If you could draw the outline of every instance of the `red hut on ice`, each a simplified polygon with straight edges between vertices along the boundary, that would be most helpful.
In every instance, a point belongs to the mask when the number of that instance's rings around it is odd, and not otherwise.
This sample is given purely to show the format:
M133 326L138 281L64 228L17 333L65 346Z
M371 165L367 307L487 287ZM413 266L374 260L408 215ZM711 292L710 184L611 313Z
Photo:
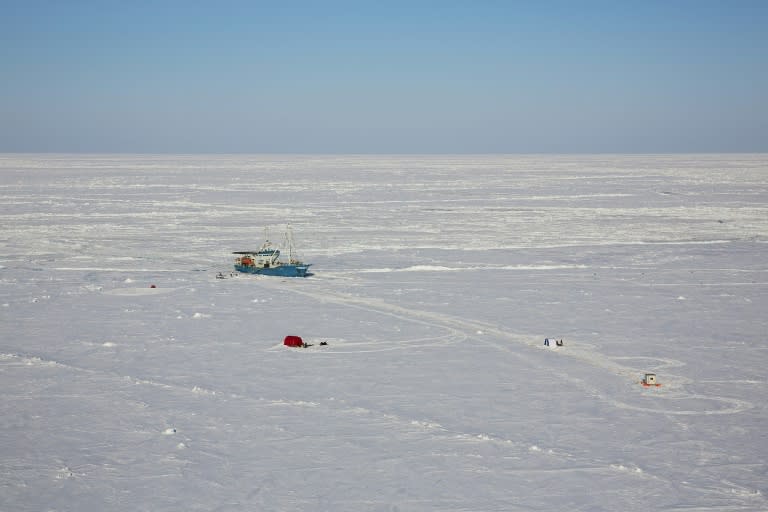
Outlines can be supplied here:
M292 335L289 335L284 338L284 345L290 347L303 347L305 346L301 337Z

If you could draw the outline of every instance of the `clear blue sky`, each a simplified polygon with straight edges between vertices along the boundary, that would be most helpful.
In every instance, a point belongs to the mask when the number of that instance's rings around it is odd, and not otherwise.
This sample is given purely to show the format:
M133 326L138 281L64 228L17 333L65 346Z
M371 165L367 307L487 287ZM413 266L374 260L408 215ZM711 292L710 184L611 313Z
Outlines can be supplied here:
M0 152L288 153L379 153L768 152L768 0L560 1L286 1L0 0Z

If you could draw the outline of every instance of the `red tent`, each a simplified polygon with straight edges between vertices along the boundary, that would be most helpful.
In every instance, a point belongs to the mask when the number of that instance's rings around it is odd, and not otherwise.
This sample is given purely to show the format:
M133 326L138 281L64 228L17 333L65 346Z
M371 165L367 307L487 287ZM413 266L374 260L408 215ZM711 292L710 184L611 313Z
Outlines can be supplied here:
M302 337L290 335L285 337L284 341L284 345L286 346L293 347L301 347L304 345L303 342Z

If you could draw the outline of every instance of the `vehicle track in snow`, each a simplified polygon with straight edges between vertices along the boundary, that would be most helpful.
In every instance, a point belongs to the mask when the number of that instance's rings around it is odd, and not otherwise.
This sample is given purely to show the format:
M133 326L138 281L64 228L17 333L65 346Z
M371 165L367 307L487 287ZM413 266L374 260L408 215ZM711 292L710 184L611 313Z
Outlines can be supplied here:
M688 391L694 382L682 376L666 373L663 387L647 389L639 386L639 376L644 372L641 368L622 364L622 361L631 361L634 356L610 357L600 353L591 345L579 344L578 340L569 340L568 347L542 347L536 335L513 333L487 323L436 312L420 310L389 303L377 298L354 295L332 290L328 281L318 280L299 282L297 286L285 286L286 281L262 279L259 284L268 287L273 287L303 295L319 301L330 302L345 306L444 329L448 332L447 336L432 341L431 345L455 343L465 340L484 344L505 352L547 372L554 373L562 379L607 403L619 408L649 413L672 415L714 415L735 414L755 407L751 402L728 397L709 395ZM600 388L582 379L563 371L556 371L541 355L542 350L547 352L547 356L568 357L636 383L639 397L644 393L654 393L659 402L659 407L651 407L629 403L612 395L608 389ZM636 356L645 361L655 360L655 367L670 368L685 366L683 362L673 359ZM679 404L681 400L701 401L711 403L710 407L692 408L662 407L662 400L669 404ZM399 341L390 349L405 349L412 345L413 341ZM527 346L531 351L520 350L520 346ZM512 345L502 341L511 341Z

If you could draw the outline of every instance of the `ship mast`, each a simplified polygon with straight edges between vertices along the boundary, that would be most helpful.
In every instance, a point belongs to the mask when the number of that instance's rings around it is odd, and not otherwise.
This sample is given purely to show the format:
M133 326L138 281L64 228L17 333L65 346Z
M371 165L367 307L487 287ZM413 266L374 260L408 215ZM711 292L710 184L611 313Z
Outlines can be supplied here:
M293 248L292 229L289 223L286 228L286 235L289 254L289 264L293 264L294 260L293 255Z

